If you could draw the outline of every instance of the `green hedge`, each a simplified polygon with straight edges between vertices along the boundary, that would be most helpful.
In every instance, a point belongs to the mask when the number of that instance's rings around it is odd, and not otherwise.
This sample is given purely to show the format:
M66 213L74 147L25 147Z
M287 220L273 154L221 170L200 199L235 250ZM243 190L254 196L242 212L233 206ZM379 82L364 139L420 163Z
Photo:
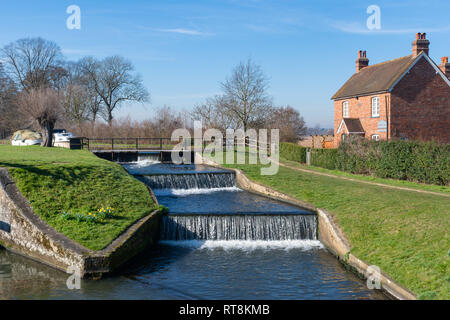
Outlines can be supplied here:
M342 143L338 149L313 149L311 156L311 164L315 166L321 167L333 170L334 169L359 174L366 174L384 178L389 178L441 185L449 185L450 181L450 145L446 144L440 144L433 142L399 141L371 141L364 139L349 139ZM291 158L283 157L287 159L296 161L293 151L288 152L289 149L285 151ZM306 160L306 149L305 151L304 161L298 161L304 163Z
M306 152L307 148L303 147L300 146L293 143L287 143L284 142L280 143L280 156L285 159L292 161L296 161L302 163L306 163Z
M325 168L333 170L337 168L336 167L338 151L337 149L312 149L311 152L311 165Z

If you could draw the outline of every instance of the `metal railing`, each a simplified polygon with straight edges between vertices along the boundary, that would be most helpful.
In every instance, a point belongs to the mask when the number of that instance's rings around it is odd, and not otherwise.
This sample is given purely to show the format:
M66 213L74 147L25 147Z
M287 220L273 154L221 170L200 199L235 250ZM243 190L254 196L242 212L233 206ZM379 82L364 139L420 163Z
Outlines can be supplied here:
M140 138L142 137L134 138L92 138L82 137L82 143L83 149L87 149L91 151L140 151L163 150L170 150L180 142L173 141L169 138Z
M199 149L204 150L208 144L212 143L214 140L195 139L193 138L189 139L174 141L170 138L148 138L144 137L132 138L93 138L81 137L81 148L93 151L112 151L116 152L123 151L133 151L172 150L177 145L182 144L182 149L188 150L187 149L196 147ZM261 145L258 141L246 140L243 147L255 146L257 150L266 149L270 152L270 144ZM223 138L223 151L226 151L227 140ZM234 139L233 145L236 147L240 144L237 139Z

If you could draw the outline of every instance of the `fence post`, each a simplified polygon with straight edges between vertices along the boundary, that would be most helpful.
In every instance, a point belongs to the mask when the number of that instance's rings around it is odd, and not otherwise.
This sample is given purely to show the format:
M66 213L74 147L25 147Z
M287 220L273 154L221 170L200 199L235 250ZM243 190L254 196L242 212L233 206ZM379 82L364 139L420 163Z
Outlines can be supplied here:
M140 150L139 149L139 138L136 138L136 151Z
M111 138L111 149L113 152L114 148L114 138Z
M162 149L163 141L162 143L163 139L161 137L160 139L160 150L162 150Z
M311 149L307 149L306 152L306 163L308 166L311 165Z

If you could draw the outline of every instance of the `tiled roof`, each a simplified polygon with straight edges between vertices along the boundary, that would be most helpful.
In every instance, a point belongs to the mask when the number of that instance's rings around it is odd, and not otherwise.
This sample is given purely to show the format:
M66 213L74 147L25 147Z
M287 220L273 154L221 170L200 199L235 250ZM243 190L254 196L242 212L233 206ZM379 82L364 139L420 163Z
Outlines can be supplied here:
M378 64L366 67L353 75L339 90L331 99L334 100L345 98L358 96L373 93L387 91L395 82L409 67L419 57L415 57L412 55L404 57Z
M343 120L347 129L348 133L363 133L365 132L363 128L359 119L357 118L344 118Z

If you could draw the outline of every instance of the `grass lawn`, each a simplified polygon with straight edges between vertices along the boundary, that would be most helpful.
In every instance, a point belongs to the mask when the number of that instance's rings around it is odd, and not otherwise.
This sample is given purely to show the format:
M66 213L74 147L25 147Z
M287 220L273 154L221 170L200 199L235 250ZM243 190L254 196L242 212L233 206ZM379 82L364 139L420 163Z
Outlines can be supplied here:
M34 211L48 224L71 239L92 250L99 250L105 247L137 220L147 215L155 209L156 205L151 198L145 185L132 177L118 164L100 159L88 151L59 148L44 148L37 146L19 147L0 145L0 167L7 167L11 175L22 193L29 201ZM63 218L63 212L86 215L97 212L102 207L109 207L114 208L113 216L97 222L70 220Z
M329 210L334 216L336 221L345 233L351 244L353 254L371 264L376 265L398 282L411 290L422 299L450 299L450 275L449 271L450 255L450 197L393 189L309 173L301 172L292 169L281 167L275 176L261 176L259 165L223 165L240 169L252 180L270 187L300 200L306 201L317 207ZM388 184L397 183L389 180L384 182ZM380 182L386 179L376 179ZM447 193L449 189L442 191Z

